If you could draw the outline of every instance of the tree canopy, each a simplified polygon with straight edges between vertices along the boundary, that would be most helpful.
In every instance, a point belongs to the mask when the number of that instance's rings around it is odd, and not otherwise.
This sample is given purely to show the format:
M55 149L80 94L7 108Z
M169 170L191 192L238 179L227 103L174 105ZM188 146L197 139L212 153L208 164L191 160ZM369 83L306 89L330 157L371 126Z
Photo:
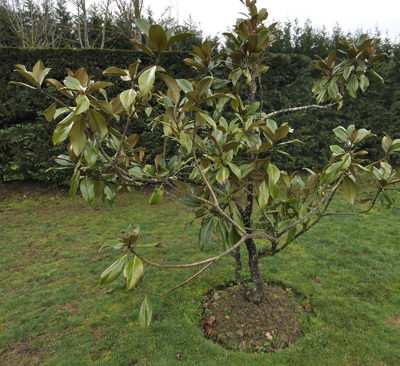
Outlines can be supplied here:
M340 126L332 130L338 143L330 147L330 160L320 169L305 168L300 172L288 172L281 157L288 160L295 158L286 151L288 146L301 143L288 123L277 123L273 118L299 110L339 108L350 98L355 98L369 88L371 78L382 79L373 67L386 55L379 53L379 42L363 34L355 40L340 40L337 50L330 51L326 58L318 57L315 66L321 75L312 88L317 103L278 110L263 110L259 101L259 79L270 70L266 64L270 50L280 34L276 23L266 25L268 14L267 9L258 9L255 0L241 0L247 11L246 17L238 20L232 33L225 33L229 47L221 52L208 41L196 46L184 62L196 71L197 77L189 79L176 79L167 73L160 63L160 54L189 34L175 35L159 25L139 22L148 42L144 44L133 39L133 44L155 59L153 65L142 67L139 59L126 68L108 67L103 73L118 77L127 83L127 89L115 96L109 96L106 90L113 85L109 82L92 80L84 68L71 72L61 81L47 77L50 70L39 60L30 72L24 65L17 65L17 70L29 83L13 82L46 94L54 101L43 113L48 122L57 121L53 136L54 145L69 140L67 153L56 158L62 169L71 169L70 194L75 195L79 191L88 204L97 197L112 203L118 190L125 187L155 186L148 203L158 205L166 192L176 196L179 202L192 208L195 220L199 221L199 248L214 240L221 250L219 255L193 263L173 264L156 263L146 258L145 248L158 243L140 243L140 225L131 223L113 247L122 250L122 255L101 274L101 282L107 285L123 275L127 291L141 286L145 267L178 268L201 267L198 271L171 290L187 284L224 256L231 255L234 259L234 279L248 300L257 304L264 284L259 268L260 262L283 251L302 235L328 216L361 214L369 212L379 200L388 207L398 192L399 174L390 164L391 156L400 150L400 140L386 135L381 139L382 155L378 161L368 162L364 142L376 136L371 131L354 125ZM149 160L138 134L128 134L129 127L134 121L163 129L164 152ZM350 212L335 212L331 204L340 193L352 204L360 204L360 209ZM146 295L139 316L141 324L147 328L151 319L151 307ZM242 248L247 250L251 280L248 284L242 277ZM167 144L174 144L177 149L167 150Z

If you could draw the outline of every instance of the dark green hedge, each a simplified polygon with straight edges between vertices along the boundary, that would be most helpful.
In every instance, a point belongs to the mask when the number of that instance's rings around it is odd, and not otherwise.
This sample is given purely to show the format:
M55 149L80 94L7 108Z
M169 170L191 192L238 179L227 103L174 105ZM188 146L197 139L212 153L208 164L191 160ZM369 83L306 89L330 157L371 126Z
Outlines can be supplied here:
M52 129L50 126L43 123L27 123L25 124L20 124L4 129L0 129L0 177L6 180L13 180L17 179L22 180L32 180L63 183L67 181L70 172L45 172L52 165L51 160L52 156L60 154L64 152L65 146L53 146L51 141Z
M51 131L53 126L46 123L40 114L49 104L49 100L31 90L7 84L11 80L18 80L19 75L13 72L14 64L19 63L31 68L38 59L42 59L47 67L51 67L50 77L61 79L65 76L65 67L74 70L84 66L96 80L107 79L102 74L102 70L111 65L125 68L139 57L144 65L150 62L149 57L144 54L133 51L113 50L30 49L0 48L0 137L0 179L33 179L43 181L64 182L67 175L58 173L44 173L52 164L50 158L63 150L63 146L54 147L51 143ZM285 162L287 169L299 169L304 166L319 166L326 161L329 154L328 146L333 142L332 129L337 126L353 124L371 129L376 133L381 135L385 132L400 139L400 90L399 55L394 53L391 58L379 66L379 71L386 79L385 85L373 80L366 94L354 101L349 99L340 112L333 110L311 110L288 115L282 115L277 119L281 122L287 121L295 128L295 137L303 140L304 144L291 147L292 153L298 157L295 162ZM307 55L274 55L269 59L270 70L262 79L262 106L265 112L294 106L313 104L314 100L310 92L313 81L319 76L312 68L312 61ZM174 77L187 78L194 74L181 61L188 55L178 52L172 52L164 55L162 63ZM160 138L161 131L134 126L132 132L142 133L142 143L155 154L163 151ZM118 78L109 78L115 84L108 92L113 96L126 87L126 83L120 82ZM379 141L377 140L368 146L376 157L379 149Z
M52 164L51 157L63 151L66 146L53 146L51 142L51 133L53 126L46 123L41 113L50 104L49 99L31 90L9 84L9 80L24 81L14 70L14 64L24 64L30 69L36 61L41 59L51 70L48 76L59 80L65 77L65 69L77 70L83 65L96 80L111 80L115 85L107 90L111 95L115 95L126 87L126 83L115 77L103 76L102 71L109 66L114 66L125 68L130 64L140 58L144 65L149 64L151 59L146 55L135 51L121 50L110 50L36 49L0 48L0 112L0 179L6 180L15 179L31 179L61 183L65 182L66 174L57 172L44 173ZM179 52L165 53L161 63L171 73L177 77L184 78L189 76L191 71L182 63L182 59L188 56ZM134 132L140 132L143 136L142 143L156 152L162 150L158 142L161 131L155 131L134 125Z
M25 81L14 71L14 64L24 64L30 69L38 59L42 59L46 66L52 69L48 76L57 79L65 78L65 68L76 70L84 66L96 80L108 79L101 73L106 67L113 66L125 68L139 57L144 65L151 63L149 57L145 54L134 51L122 50L104 50L92 49L88 50L74 49L32 49L0 48L0 128L5 128L15 124L35 121L37 112L43 110L49 103L48 99L29 90L7 84L11 80ZM163 64L169 71L178 77L186 77L191 70L180 62L184 56L178 52L172 52L164 55ZM115 84L114 91L119 90L127 84L119 82L117 78L111 78Z

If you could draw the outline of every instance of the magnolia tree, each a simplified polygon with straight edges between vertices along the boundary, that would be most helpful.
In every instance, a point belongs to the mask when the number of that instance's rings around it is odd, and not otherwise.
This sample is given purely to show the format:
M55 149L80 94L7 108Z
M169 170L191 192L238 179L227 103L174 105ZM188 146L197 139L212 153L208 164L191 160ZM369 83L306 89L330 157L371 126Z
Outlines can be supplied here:
M122 187L155 186L148 203L155 205L161 202L165 190L176 193L181 203L193 208L195 218L200 222L199 237L200 249L214 238L222 245L220 255L194 263L174 264L158 264L147 259L141 248L152 244L138 244L139 226L130 223L120 242L113 246L123 251L118 259L101 274L101 283L108 284L124 276L127 291L138 287L145 267L170 268L199 267L198 271L173 289L187 284L224 256L231 255L234 260L234 277L245 298L256 304L261 302L264 283L259 266L261 259L278 254L328 215L365 214L380 200L387 205L392 203L395 184L400 181L399 175L389 163L390 155L400 150L400 139L392 140L388 135L382 138L383 158L373 163L365 159L367 152L362 147L364 141L375 136L369 131L352 125L333 129L338 144L330 146L331 158L322 169L305 169L301 173L285 171L281 156L288 159L294 158L285 150L289 144L301 143L296 139L289 139L293 131L287 123L278 124L272 117L285 113L312 108L341 107L346 96L354 97L368 88L370 76L382 79L371 67L385 55L377 54L378 41L363 35L355 41L339 41L339 50L330 52L325 59L318 57L316 67L322 74L312 87L318 104L273 111L260 110L257 86L258 80L267 72L268 48L275 40L278 31L275 24L264 25L269 13L264 9L257 9L255 0L240 0L247 9L246 17L238 20L232 33L225 33L230 47L219 53L207 40L201 47L193 47L193 51L184 62L195 70L197 76L190 79L174 79L160 64L160 54L188 34L172 36L158 25L150 25L143 21L137 22L147 38L146 45L133 41L142 51L154 58L154 66L141 67L139 59L126 69L109 67L103 73L118 76L127 83L127 90L111 98L105 90L112 83L92 80L84 69L68 73L64 80L44 79L49 71L39 60L30 72L22 65L17 65L17 70L30 84L15 82L49 95L54 101L44 113L48 122L57 121L53 136L54 145L69 140L68 153L55 158L61 169L73 169L70 182L70 195L75 195L79 189L85 201L90 202L97 197L113 202L116 191ZM138 135L129 133L132 122L163 127L164 153L149 160L146 150L140 147ZM339 191L351 204L362 203L358 211L336 212L330 208ZM146 296L140 309L139 321L144 326L149 326L152 310ZM251 281L245 282L242 275L242 252L246 250ZM176 147L173 154L167 153L167 143L173 143ZM60 93L60 98L54 97L54 90Z

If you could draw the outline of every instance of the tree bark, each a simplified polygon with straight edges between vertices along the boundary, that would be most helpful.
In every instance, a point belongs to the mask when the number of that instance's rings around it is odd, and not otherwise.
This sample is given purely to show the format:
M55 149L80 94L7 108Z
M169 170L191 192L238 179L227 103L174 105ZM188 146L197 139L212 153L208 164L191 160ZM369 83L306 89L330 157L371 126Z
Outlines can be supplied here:
M135 19L138 19L142 17L143 4L143 0L132 0L132 2L134 9L134 15ZM142 41L141 36L141 31L136 25L134 37L136 41L140 42Z
M262 299L262 291L264 286L264 282L261 275L258 258L257 251L257 247L253 239L249 239L245 241L249 259L248 263L250 271L252 286L249 288L244 288L244 293L247 300L253 303L257 304L261 303ZM245 209L242 215L243 222L246 227L252 227L252 222L251 218L253 210L253 199L254 201L253 192L254 188L252 184L248 188L247 200L247 204Z

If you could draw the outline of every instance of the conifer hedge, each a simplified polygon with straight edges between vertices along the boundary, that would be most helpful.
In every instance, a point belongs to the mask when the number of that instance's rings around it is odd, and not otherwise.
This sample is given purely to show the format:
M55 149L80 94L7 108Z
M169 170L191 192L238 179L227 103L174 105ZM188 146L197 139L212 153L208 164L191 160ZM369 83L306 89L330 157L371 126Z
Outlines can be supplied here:
M19 179L64 183L67 176L59 172L43 173L53 164L50 158L63 150L63 146L53 146L51 140L52 127L48 125L41 113L50 103L42 95L36 95L28 90L7 84L9 80L17 80L18 76L13 70L16 63L31 66L40 59L53 70L48 74L58 80L66 74L60 74L66 67L74 71L83 66L98 80L111 80L115 85L107 90L110 95L117 95L124 86L115 78L110 78L102 75L102 71L110 65L125 68L139 57L144 65L150 62L149 57L143 53L129 50L69 49L34 49L0 48L0 127L0 179L6 180ZM354 105L350 100L344 107L340 114L333 109L327 110L310 110L277 118L279 122L288 121L295 129L295 137L308 143L301 145L293 145L294 154L302 158L288 164L287 170L299 169L303 166L318 166L329 154L327 148L332 143L331 130L338 125L361 125L378 133L386 132L396 138L400 138L400 92L399 57L395 53L381 64L379 72L388 81L369 89ZM307 56L295 54L280 54L272 56L269 61L270 71L263 77L261 90L264 110L271 111L298 105L313 104L314 101L310 91L315 75L311 59ZM167 66L169 73L178 78L189 78L195 74L189 67L182 67L182 59L188 55L180 52L168 52L162 64ZM155 155L162 151L161 130L141 129L132 125L132 133L142 133L142 143ZM378 145L374 146L372 141L371 152L378 151Z

